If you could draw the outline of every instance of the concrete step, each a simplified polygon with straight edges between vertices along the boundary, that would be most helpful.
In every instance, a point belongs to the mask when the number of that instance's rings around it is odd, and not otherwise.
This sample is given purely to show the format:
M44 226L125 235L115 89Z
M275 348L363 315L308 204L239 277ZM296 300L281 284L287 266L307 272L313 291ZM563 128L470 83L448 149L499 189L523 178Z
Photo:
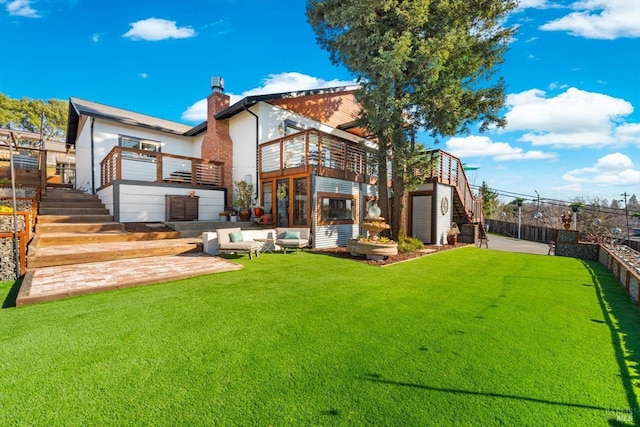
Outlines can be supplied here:
M118 231L94 233L52 233L38 234L36 237L38 247L53 246L61 245L106 243L127 242L158 240L166 240L182 238L181 234L175 231L171 232L133 233Z
M202 242L198 239L166 239L160 240L135 241L131 242L93 243L47 246L38 246L29 251L27 267L30 269L60 265L67 265L128 259L151 257L165 255L173 255L202 252Z
M36 226L36 233L40 234L45 233L90 233L110 231L117 231L124 232L124 224L113 222L106 222L102 223L46 223L42 224L38 223Z
M38 224L63 223L81 223L110 222L115 221L112 215L38 215Z
M39 209L39 215L78 215L82 216L87 215L109 215L109 211L105 208L87 208L85 207L75 208L71 206L62 208L48 208L40 206Z

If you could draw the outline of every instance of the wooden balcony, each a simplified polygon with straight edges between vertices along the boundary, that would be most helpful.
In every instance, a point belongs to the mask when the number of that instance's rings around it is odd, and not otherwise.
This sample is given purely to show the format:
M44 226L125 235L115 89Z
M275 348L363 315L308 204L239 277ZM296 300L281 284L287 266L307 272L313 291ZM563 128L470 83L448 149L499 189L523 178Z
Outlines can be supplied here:
M313 129L311 129L259 145L259 171L262 178L274 177L305 173L348 180L373 184L377 181L377 169L375 159L375 150L360 144Z
M214 161L177 155L127 148L116 145L100 163L101 179L101 188L110 185L117 180L130 180L163 183L176 183L191 186L223 187L223 163Z

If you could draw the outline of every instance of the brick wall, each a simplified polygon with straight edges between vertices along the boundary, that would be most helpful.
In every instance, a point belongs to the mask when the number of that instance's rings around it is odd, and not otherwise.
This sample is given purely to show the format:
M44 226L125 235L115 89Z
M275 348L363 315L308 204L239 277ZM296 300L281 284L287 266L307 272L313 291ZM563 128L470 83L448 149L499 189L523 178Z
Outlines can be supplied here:
M231 199L233 184L233 143L229 134L229 120L217 120L214 118L215 114L227 108L230 104L230 100L229 96L219 92L213 92L207 99L207 132L202 143L201 154L201 158L224 162L222 175L223 185L227 190L225 204L230 207L232 203Z

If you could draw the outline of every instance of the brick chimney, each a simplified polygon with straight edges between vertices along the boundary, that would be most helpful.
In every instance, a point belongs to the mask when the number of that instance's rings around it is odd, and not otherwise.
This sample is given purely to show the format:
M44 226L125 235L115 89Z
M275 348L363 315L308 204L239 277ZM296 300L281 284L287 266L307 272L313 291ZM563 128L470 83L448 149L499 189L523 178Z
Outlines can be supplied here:
M224 89L222 77L212 77L211 81L211 85L213 92L207 97L207 131L204 137L201 149L201 158L223 162L223 185L227 190L225 205L230 207L232 204L233 174L233 143L229 133L229 122L227 119L223 120L216 120L214 115L230 106L230 97L222 93Z

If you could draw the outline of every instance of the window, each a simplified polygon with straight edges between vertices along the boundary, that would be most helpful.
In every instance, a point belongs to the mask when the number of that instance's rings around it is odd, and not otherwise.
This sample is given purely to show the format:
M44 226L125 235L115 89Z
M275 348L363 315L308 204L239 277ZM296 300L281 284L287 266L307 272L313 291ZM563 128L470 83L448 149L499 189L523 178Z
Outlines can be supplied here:
M320 195L320 222L354 223L356 216L355 208L356 204L355 200L353 197L345 195Z
M293 225L298 225L307 226L307 178L295 178L293 188L294 188L293 221Z
M160 142L153 141L132 137L119 135L119 145L123 147L141 150L156 152L161 152L160 148L161 146Z

